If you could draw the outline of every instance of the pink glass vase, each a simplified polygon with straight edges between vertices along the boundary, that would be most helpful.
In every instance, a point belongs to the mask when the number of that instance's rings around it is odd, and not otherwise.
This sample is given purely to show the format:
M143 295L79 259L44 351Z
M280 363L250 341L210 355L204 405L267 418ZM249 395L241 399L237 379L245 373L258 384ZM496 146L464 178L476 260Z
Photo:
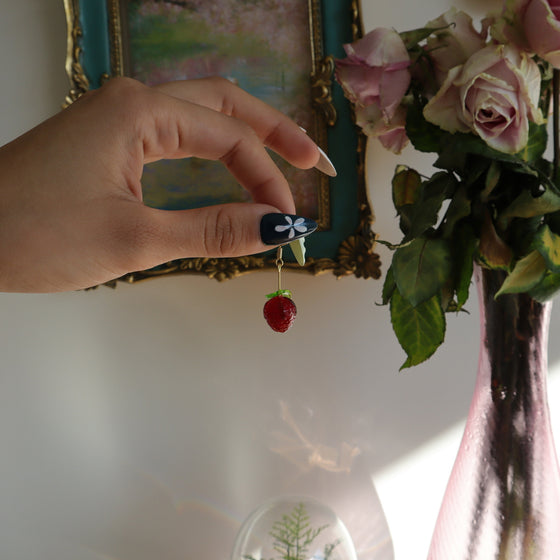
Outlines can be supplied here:
M475 267L475 279L478 286L481 330L479 363L475 389L464 433L438 518L429 553L428 560L560 560L560 473L551 429L547 397L547 348L551 303L540 304L525 294L495 296L504 278L502 272Z

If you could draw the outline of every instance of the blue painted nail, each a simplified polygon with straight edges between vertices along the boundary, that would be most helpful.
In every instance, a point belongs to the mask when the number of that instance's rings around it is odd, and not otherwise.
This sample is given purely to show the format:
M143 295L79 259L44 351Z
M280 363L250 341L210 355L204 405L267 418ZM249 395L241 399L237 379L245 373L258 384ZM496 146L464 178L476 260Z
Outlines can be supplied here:
M314 232L319 225L313 220L295 215L291 215L279 213L271 213L263 216L260 226L260 232L263 243L270 245L281 245L306 236Z

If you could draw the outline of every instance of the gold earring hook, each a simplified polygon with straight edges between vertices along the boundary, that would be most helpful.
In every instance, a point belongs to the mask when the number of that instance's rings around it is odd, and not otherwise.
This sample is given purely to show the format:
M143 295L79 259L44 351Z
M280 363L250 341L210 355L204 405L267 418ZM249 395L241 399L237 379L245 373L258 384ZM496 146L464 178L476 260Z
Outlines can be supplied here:
M282 250L282 246L279 246L277 252L277 257L275 263L277 267L278 271L278 292L280 292L282 288L281 287L281 270L284 263L282 256L283 251Z

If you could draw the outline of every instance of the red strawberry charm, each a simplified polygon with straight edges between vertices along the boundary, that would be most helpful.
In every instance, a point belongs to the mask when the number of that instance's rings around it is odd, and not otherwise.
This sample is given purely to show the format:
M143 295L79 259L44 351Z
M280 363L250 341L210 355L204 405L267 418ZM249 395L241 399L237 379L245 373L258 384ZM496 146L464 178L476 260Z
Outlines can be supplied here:
M291 327L295 320L297 311L296 306L291 297L291 292L288 290L280 290L266 296L270 299L264 305L263 313L266 320L269 325L274 331L284 333Z

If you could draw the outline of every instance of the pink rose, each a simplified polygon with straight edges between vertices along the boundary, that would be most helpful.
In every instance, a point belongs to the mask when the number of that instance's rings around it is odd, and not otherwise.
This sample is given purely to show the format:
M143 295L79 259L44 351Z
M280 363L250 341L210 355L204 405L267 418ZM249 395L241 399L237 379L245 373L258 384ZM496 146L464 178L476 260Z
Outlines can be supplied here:
M538 107L540 88L540 73L537 64L525 53L512 46L506 45L491 45L479 51L469 58L464 65L455 67L449 72L446 80L440 89L424 108L424 118L449 132L473 132L479 136L491 147L502 152L515 153L524 148L528 140L529 119L539 125L543 122L542 115Z
M492 15L487 18L490 25L490 33L492 37L496 42L506 44L512 44L523 50L530 50L523 29L523 13L527 5L530 0L504 0L503 3L501 13Z
M362 129L366 135L378 138L382 145L388 150L396 154L400 154L402 150L409 142L405 129L406 121L406 110L403 106L399 106L391 119L383 118L382 111L376 102L365 107L361 106L356 106L356 122Z
M560 0L504 0L502 11L500 15L493 18L491 33L494 39L499 42L514 44L519 48L535 54L550 62L555 68L560 68Z
M337 61L337 79L342 86L347 97L357 105L366 107L375 103L380 110L383 117L388 120L392 118L408 88L410 83L410 75L408 68L410 61L406 47L397 32L383 28L378 28L369 32L361 39L353 43L344 46L348 58Z
M549 62L556 68L560 68L560 0L530 0L527 4L523 16L524 30L529 46L533 52Z
M439 86L443 83L448 72L451 68L463 64L471 55L485 47L486 43L487 30L484 26L481 32L477 32L473 25L472 18L464 12L452 8L438 18L427 23L425 27L438 30L427 40L426 51L432 60L436 74L436 80Z

